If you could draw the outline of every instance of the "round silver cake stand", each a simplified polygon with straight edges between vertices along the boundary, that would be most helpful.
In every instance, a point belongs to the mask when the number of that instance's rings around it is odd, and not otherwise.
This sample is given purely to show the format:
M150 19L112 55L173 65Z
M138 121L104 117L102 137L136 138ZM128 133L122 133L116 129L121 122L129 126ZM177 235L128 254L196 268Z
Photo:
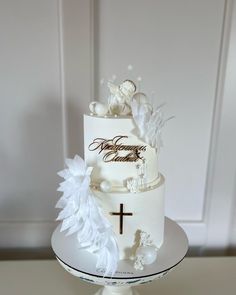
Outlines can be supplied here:
M117 270L113 277L104 277L103 273L96 270L96 256L84 250L78 249L76 235L66 236L64 232L60 232L60 224L53 233L51 241L53 250L59 263L71 274L87 282L104 286L94 295L138 295L137 291L131 287L133 286L146 283L162 277L175 267L182 261L186 254L188 249L188 240L186 235L182 228L177 223L166 217L165 218L165 227L164 242L158 252L157 260L152 264L144 267L144 271L135 270L133 266L133 261L129 260L124 260L119 262Z

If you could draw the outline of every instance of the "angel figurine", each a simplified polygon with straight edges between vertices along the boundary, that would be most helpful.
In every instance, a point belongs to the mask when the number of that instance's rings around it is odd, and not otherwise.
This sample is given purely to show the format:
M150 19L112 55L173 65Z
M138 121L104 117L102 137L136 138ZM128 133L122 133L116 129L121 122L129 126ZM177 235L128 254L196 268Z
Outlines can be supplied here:
M112 114L121 115L127 115L131 113L131 109L130 104L132 98L136 90L136 87L133 81L129 80L126 80L119 85L118 86L111 82L108 82L108 87L111 93L109 98L108 101L109 112Z

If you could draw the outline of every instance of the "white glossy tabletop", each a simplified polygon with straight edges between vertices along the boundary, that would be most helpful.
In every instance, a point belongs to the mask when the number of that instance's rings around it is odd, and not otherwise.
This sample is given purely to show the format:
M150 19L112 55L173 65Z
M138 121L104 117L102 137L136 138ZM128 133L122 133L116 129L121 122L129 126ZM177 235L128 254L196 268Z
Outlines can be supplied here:
M236 294L236 257L219 257L217 258L212 257L208 258L185 258L184 261L165 277L148 284L135 287L140 293L146 295L153 294L170 295L174 294L185 295L203 295L207 294L216 295L232 295ZM85 295L93 295L99 288L99 286L89 284L67 273L59 264L56 260L41 260L36 261L0 261L0 294L5 295L40 295L44 294L63 295L74 295L78 294Z

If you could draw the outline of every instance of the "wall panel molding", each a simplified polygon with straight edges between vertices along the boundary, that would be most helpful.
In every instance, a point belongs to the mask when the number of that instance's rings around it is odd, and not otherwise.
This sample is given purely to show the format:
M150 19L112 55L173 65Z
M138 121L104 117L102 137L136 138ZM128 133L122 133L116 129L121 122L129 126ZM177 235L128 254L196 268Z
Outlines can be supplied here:
M235 76L236 67L235 60L235 51L236 37L235 30L236 12L235 1L225 1L225 14L222 35L222 41L219 62L219 67L216 91L216 99L215 114L212 133L212 143L210 152L212 155L210 169L210 183L208 191L209 197L204 218L207 224L207 235L205 243L206 248L218 247L225 250L228 246L232 230L231 226L232 222L233 207L235 196L235 175L236 167L235 158L236 142L234 134L236 134L236 119L235 114L236 104L235 97L236 93Z
M235 74L236 65L234 61L233 51L235 53L236 36L234 28L235 19L236 19L235 5L234 1L229 1L225 0L224 15L222 24L221 43L220 41L219 52L218 69L216 79L215 102L213 114L211 137L211 142L209 152L207 175L203 208L202 214L202 218L198 220L184 220L176 221L186 230L191 245L201 246L198 250L198 254L208 254L217 249L222 255L226 251L230 243L229 241L234 239L232 235L235 231L233 224L236 219L234 216L235 196L235 163L230 160L230 156L227 160L228 155L233 155L236 148L235 143L235 139L231 137L235 132L236 121L235 116L230 116L232 108L235 109L231 92L230 94L228 88L235 84L233 81ZM234 86L233 94L236 94L236 87Z
M2 108L1 119L1 134L0 157L1 166L0 171L1 176L0 195L0 248L17 247L49 247L52 229L55 225L54 220L56 213L54 207L57 197L56 189L57 179L56 173L62 165L64 156L61 130L63 125L61 113L62 105L61 95L62 91L60 90L63 80L60 76L60 56L62 56L58 43L60 33L57 0L44 0L40 1L34 0L24 0L20 1L1 1L0 34L2 40L0 61L1 65L0 73L2 83L0 92Z
M66 136L68 151L67 156L72 157L76 154L83 155L83 114L87 112L89 103L93 96L93 68L93 19L91 18L93 13L93 2L84 0L72 1L74 0L60 0L62 9L63 19L63 30L64 74L65 86L66 132Z
M64 34L63 25L64 27L63 18L63 8L62 1L64 0L57 0L58 20L58 36L59 62L58 60L59 69L60 77L59 75L60 83L61 108L62 122L61 130L62 128L63 152L63 159L67 158L68 152L68 148L67 121L67 114L66 103L65 82L65 71L64 50Z
M47 146L45 158L50 157L49 163L55 165L47 170L47 163L41 171L40 161L45 162L41 160L31 161L31 158L22 159L22 163L28 159L32 162L32 179L36 173L35 182L36 186L31 188L33 182L29 179L31 187L27 189L32 191L32 195L20 197L21 192L16 192L10 188L8 194L15 194L10 198L16 198L14 206L10 203L11 199L0 195L1 208L5 205L11 214L0 214L0 248L30 248L49 247L51 234L56 225L54 220L57 213L55 206L59 194L55 191L60 180L55 173L63 168L64 159L78 154L83 155L83 115L88 109L88 105L93 93L93 76L92 72L93 66L93 45L93 28L91 16L92 10L92 1L82 0L75 1L71 0L32 1L24 0L20 4L19 14L17 14L17 0L13 10L9 10L10 5L2 3L2 10L6 14L17 15L15 22L17 29L27 28L27 32L20 35L27 43L31 35L35 38L39 35L37 42L37 49L33 43L27 50L29 58L42 47L43 55L45 50L45 57L42 61L35 59L31 66L26 63L22 69L21 77L27 76L27 71L35 73L33 83L35 92L31 85L27 86L26 97L32 89L32 98L29 104L37 108L27 129L31 127L32 131L40 133L40 125L46 130L44 125L48 124L48 134L50 131L50 139L44 141L45 133L41 134L42 140L39 145ZM3 23L1 32L9 39L5 46L11 42L16 42L15 47L22 51L25 45L17 42L17 36L13 35L15 39L11 40L11 35L6 33L11 24L11 17L1 19ZM41 71L41 63L43 69L47 67L47 63L51 66L48 71L51 75L45 83L44 78L48 73L37 72L37 66ZM15 116L27 117L28 113L23 113L24 101L22 99L21 106ZM41 186L40 177L45 174L45 170L53 181L45 181ZM30 19L35 15L32 27L26 26L30 14ZM55 157L50 155L53 146L53 153L59 157L56 163L53 162ZM41 109L37 102L50 106L45 109ZM18 61L20 57L20 52L14 55L14 60ZM36 134L31 135L31 141L35 140ZM24 83L20 88L24 96ZM6 54L10 55L12 50L6 50ZM14 149L17 155L18 150L16 145ZM15 74L19 72L16 67ZM45 118L45 114L51 115ZM38 57L41 58L41 51ZM40 44L40 40L45 41ZM11 77L12 82L15 77ZM14 87L18 87L16 82ZM22 166L22 171L26 168ZM53 145L50 141L54 140ZM38 31L41 27L42 31ZM35 172L36 168L39 172Z

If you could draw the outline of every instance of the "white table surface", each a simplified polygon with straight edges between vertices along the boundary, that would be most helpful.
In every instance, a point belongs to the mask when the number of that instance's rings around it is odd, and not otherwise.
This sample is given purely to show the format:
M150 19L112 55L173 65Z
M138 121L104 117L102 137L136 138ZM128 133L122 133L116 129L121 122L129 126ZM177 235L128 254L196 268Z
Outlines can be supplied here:
M183 262L174 270L165 277L154 282L136 287L139 292L146 295L152 294L171 295L203 295L207 294L214 295L221 295L236 294L236 257L210 257L208 258L185 258ZM32 261L0 261L0 295L40 295L44 294L71 295L79 294L84 295L92 295L98 290L99 286L89 284L69 274L54 260L36 260Z

